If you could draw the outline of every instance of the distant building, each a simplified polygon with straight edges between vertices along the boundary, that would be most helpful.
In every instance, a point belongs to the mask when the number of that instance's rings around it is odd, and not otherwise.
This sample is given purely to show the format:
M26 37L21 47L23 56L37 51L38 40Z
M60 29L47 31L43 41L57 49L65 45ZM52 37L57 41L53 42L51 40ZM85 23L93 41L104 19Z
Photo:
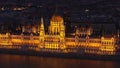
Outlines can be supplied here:
M118 46L116 43L118 38L116 35L111 35L107 36L103 34L104 35L98 36L92 36L93 30L92 26L84 27L86 26L76 27L75 26L75 31L71 33L68 35L66 35L65 30L67 30L64 24L64 21L62 17L56 13L52 16L52 17L50 21L50 26L48 28L48 32L46 32L44 26L44 21L42 17L41 20L41 24L37 26L23 26L22 29L22 33L20 35L16 35L8 33L4 34L0 34L0 47L7 48L17 48L21 49L25 47L26 45L28 48L29 49L33 49L54 52L63 52L67 53L71 52L75 52L75 53L80 51L80 53L82 48L83 53L101 54L114 55L117 49L117 45ZM24 34L25 32L29 33L28 35ZM34 33L39 33L39 35L38 35Z

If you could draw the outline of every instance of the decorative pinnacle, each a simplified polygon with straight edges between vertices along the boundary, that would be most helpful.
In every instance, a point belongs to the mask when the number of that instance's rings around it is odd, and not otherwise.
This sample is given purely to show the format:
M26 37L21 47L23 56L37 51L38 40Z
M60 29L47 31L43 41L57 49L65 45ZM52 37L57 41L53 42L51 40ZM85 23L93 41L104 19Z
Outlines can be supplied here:
M39 28L44 29L44 24L43 17L41 17L41 26L40 24L41 27Z
M41 17L41 24L43 24L44 20L43 22L43 17Z

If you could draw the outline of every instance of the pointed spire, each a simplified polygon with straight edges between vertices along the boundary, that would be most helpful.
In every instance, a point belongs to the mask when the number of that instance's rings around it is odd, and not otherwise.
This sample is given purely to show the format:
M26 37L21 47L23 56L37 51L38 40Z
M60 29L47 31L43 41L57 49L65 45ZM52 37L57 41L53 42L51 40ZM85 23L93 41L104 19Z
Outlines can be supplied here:
M44 24L43 17L41 17L41 23L39 29L40 33L43 32L44 32Z
M58 7L56 3L55 9L55 13L58 13Z
M41 17L41 27L39 28L44 28L44 24L43 17Z
M44 26L43 17L41 17L41 21L40 30L40 35L44 35L45 33L44 34L45 30L44 32Z
M58 15L58 5L56 3L55 8L55 10L54 15Z
M43 23L43 17L41 17L41 23Z

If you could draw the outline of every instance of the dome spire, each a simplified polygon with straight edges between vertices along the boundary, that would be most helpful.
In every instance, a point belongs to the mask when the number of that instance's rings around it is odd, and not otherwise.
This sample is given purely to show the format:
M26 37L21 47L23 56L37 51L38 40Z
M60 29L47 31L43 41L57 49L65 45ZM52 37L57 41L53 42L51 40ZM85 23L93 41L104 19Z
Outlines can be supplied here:
M58 7L56 3L55 10L55 14L58 14Z
M51 20L53 22L57 22L58 23L62 22L63 24L63 18L60 14L59 16L58 10L58 6L56 4L55 8L55 12L52 17Z

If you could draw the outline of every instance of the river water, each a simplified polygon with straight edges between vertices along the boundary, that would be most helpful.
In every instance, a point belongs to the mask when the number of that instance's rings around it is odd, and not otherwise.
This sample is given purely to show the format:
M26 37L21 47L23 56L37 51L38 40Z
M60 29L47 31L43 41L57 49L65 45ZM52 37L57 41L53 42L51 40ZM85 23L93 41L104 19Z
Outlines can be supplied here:
M105 61L101 60L103 61L97 60L93 60L77 59L72 59L68 58L70 59L64 58L60 58L50 57L46 57L32 56L16 55L4 54L0 54L0 68L120 68L120 62L118 61Z

